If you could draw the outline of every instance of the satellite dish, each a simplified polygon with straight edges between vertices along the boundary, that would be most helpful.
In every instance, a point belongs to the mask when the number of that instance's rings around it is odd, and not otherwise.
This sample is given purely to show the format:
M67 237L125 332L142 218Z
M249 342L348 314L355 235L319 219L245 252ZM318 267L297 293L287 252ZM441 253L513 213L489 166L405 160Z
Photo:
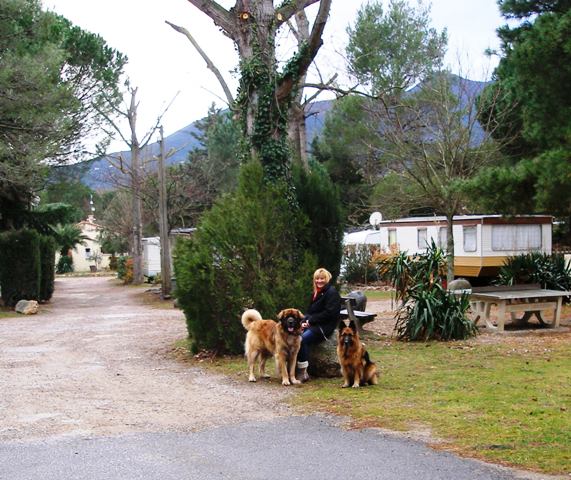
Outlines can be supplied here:
M383 218L381 213L377 211L372 213L369 218L369 222L372 226L376 228L381 223Z

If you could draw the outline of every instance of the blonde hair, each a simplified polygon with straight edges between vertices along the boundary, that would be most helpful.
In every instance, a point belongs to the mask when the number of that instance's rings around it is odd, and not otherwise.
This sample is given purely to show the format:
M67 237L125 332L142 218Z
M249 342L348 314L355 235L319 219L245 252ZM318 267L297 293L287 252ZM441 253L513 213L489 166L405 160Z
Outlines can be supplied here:
M314 290L318 290L316 286L315 281L317 277L325 277L327 283L329 283L332 277L332 275L329 271L324 268L319 268L314 272L313 277L313 284Z

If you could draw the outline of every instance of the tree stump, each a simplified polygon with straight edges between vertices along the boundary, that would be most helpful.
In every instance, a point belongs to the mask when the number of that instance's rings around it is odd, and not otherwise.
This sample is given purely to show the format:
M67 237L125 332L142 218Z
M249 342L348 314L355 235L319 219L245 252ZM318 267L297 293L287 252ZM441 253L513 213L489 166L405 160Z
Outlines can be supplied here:
M337 334L335 331L328 340L312 347L310 351L308 372L310 376L326 378L340 377L341 374L336 351L337 345Z

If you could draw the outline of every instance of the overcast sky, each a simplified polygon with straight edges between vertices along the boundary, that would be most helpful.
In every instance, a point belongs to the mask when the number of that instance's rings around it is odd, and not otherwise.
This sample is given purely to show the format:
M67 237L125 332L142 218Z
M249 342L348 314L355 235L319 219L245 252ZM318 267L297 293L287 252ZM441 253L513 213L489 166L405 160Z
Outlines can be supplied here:
M109 45L127 55L129 59L127 70L132 85L139 87L139 137L147 131L167 104L177 97L163 119L164 132L168 135L205 116L212 101L220 107L225 107L222 91L217 81L188 40L165 23L165 19L189 30L225 76L231 87L237 86L236 75L232 73L237 64L237 55L230 40L220 33L209 18L185 0L89 0L42 0L45 8L57 12L84 29L101 35ZM485 57L484 52L486 48L497 48L498 41L494 30L503 23L495 0L432 0L432 13L433 25L440 30L447 27L449 38L449 46L446 61L452 70L474 80L483 80L489 78L497 59ZM353 23L358 9L368 0L333 0L330 18L324 34L324 45L318 55L317 61L324 76L344 70L342 55L346 41L346 27ZM228 8L236 3L232 0L220 0L219 3ZM307 11L316 11L316 4ZM120 150L124 145L116 144Z

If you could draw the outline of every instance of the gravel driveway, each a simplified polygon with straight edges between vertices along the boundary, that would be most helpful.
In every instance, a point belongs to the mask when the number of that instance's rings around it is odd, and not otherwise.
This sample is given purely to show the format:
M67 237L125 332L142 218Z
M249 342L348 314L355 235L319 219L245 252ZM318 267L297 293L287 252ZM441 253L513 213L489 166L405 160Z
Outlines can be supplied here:
M119 285L112 277L69 277L56 279L55 296L50 303L42 306L39 315L0 319L0 441L66 436L114 435L135 432L183 432L200 430L207 427L251 420L263 420L288 414L288 408L281 401L288 391L267 388L263 385L229 381L225 378L173 360L171 353L175 341L187 336L183 313L178 310L152 308L141 303L140 289Z

